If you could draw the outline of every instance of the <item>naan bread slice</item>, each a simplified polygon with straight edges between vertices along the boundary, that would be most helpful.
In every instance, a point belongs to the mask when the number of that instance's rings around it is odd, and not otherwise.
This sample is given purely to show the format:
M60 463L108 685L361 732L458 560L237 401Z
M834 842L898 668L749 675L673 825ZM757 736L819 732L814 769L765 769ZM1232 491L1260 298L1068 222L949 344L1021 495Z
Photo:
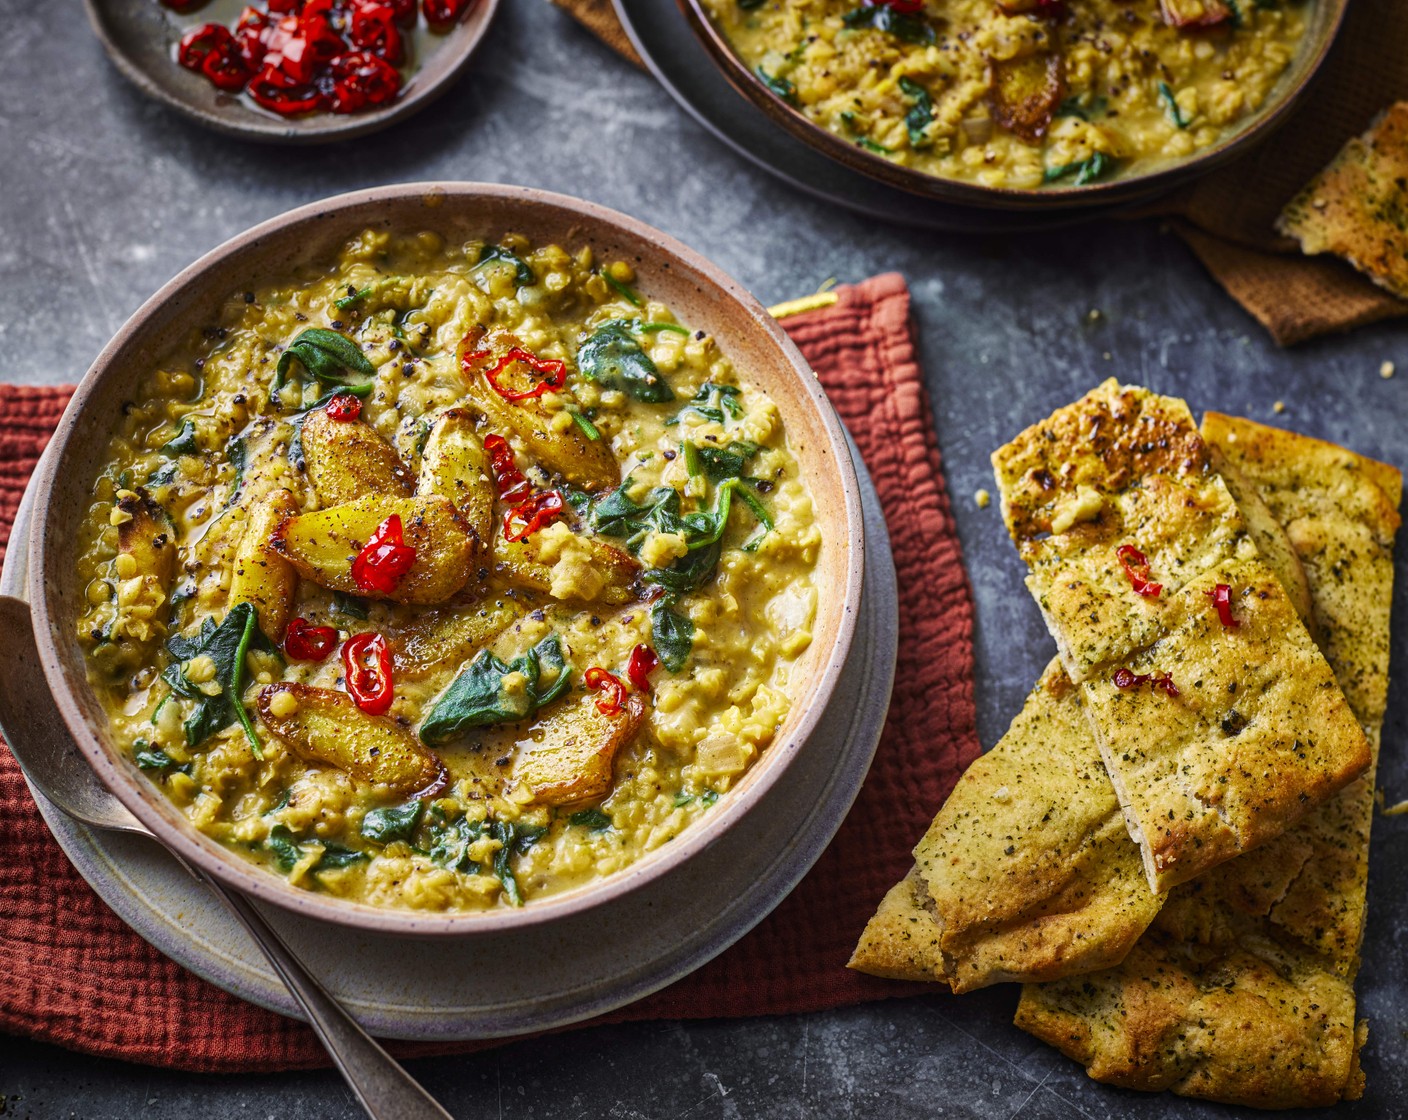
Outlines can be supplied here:
M1383 113L1363 136L1350 140L1330 164L1289 203L1277 219L1276 230L1298 242L1305 255L1328 253L1341 257L1381 287L1402 298L1408 298L1408 102L1399 102Z
M1111 380L1006 444L993 455L1006 523L1029 570L1028 580L1071 678L1082 686L1085 708L1153 891L1167 890L1276 836L1362 773L1369 763L1369 745L1289 596L1263 560L1247 525L1183 402ZM1142 593L1121 551L1129 546L1147 557L1146 578L1161 585L1158 594ZM1210 597L1219 583L1231 587L1234 625L1223 625Z
M1369 831L1373 808L1373 768L1281 837L1172 891L1151 929L1120 966L1079 979L1024 987L1016 1024L1084 1064L1092 1077L1130 1088L1153 1089L1264 1108L1323 1106L1362 1095L1364 1078L1357 1058L1367 1027L1357 1022L1353 988L1365 915ZM1398 470L1323 442L1210 412L1202 431L1255 488L1292 538L1306 574L1329 659L1369 736L1375 759L1386 702L1393 545L1402 487Z
M1148 888L1137 848L1129 840L1119 806L1075 690L1058 661L1052 661L1001 742L970 765L915 850L915 869L888 893L860 939L849 967L889 978L941 981L959 993L1004 981L1054 978L1104 968L1121 960L1157 913L1162 899Z
M1165 897L1148 888L1138 848L1128 837L1121 810L1076 693L1058 660L1051 662L1003 739L966 771L915 851L916 864L907 877L889 891L861 937L848 966L870 974L896 979L943 982L959 993L1000 982L1050 980L1105 968L1122 960L1159 911ZM1310 594L1304 571L1284 531L1258 493L1231 464L1210 448L1259 547L1308 626L1311 618Z

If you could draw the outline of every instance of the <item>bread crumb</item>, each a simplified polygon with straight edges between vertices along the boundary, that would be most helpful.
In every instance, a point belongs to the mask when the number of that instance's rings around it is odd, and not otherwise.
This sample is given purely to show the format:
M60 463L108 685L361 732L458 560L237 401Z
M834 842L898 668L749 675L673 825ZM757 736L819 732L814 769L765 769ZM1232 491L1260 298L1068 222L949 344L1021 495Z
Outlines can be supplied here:
M991 497L990 493L985 489L979 488L974 495L974 501L979 509L986 509L990 505Z
M1273 411L1278 414L1283 413L1286 407L1284 401L1278 400L1273 403Z
M1393 377L1396 370L1394 362L1390 360L1385 360L1380 367L1379 373L1381 378L1385 379L1389 379Z

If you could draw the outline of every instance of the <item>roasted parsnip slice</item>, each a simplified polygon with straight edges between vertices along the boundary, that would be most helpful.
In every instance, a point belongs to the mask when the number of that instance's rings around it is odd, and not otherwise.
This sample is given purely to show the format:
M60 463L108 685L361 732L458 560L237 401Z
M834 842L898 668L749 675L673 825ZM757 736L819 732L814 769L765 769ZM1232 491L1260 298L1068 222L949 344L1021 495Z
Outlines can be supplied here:
M373 495L326 509L287 517L274 533L272 548L291 563L299 575L329 589L367 598L426 605L443 603L464 586L472 571L474 545L465 525L451 502L439 497L385 497ZM352 574L353 561L381 524L394 515L401 519L404 543L416 551L414 563L392 591L386 594L358 585Z
M1216 28L1228 25L1234 20L1234 8L1225 0L1160 0L1161 13L1166 25L1183 30L1200 30Z
M446 785L447 773L439 758L394 721L362 712L346 693L298 683L278 683L264 688L258 696L258 713L269 730L300 758L341 769L359 781L385 787L398 797L430 796Z
M1042 51L1018 58L989 61L989 100L996 123L1028 144L1037 144L1044 137L1065 94L1065 73L1064 56L1058 51Z
M597 708L597 693L588 693L561 707L530 729L529 737L520 741L511 776L514 783L527 789L538 804L563 805L604 796L611 788L614 760L618 751L635 737L644 722L646 711L645 701L637 692L627 696L621 712L607 716Z
M369 495L403 496L412 493L412 476L393 447L368 425L360 420L335 421L324 407L310 412L303 424L301 441L309 477L323 506L341 505Z
M494 544L495 572L515 586L547 593L560 601L603 602L620 605L636 599L635 589L640 570L638 562L627 553L593 537L560 531L554 527L516 542L499 539Z
M282 488L269 491L249 505L243 532L235 559L229 597L230 607L242 602L250 602L257 611L261 630L274 644L280 642L288 622L299 576L290 563L272 549L271 542L275 532L284 519L296 514L298 506L291 492Z
M438 670L457 668L493 640L522 614L522 608L507 598L493 601L442 607L422 614L403 628L388 635L394 648L394 671L397 679L414 679Z
M472 414L465 409L453 409L439 416L430 432L424 450L417 486L417 494L440 496L452 502L474 535L481 551L488 551L493 539L495 490L489 463Z
M609 489L620 484L620 469L605 438L592 439L575 423L561 429L553 423L554 415L536 398L508 401L495 390L485 375L507 351L520 344L510 333L496 331L472 336L461 345L461 366L469 405L486 417L492 428L518 437L528 458L576 485L591 491ZM476 361L474 354L486 355Z

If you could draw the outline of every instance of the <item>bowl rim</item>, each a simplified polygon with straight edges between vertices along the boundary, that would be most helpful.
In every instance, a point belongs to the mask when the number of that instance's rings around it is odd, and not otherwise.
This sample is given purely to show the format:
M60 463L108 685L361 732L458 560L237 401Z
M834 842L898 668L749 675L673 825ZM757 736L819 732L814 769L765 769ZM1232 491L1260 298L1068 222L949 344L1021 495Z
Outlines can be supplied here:
M1205 149L1137 174L1081 186L1045 186L1035 189L984 186L907 167L844 140L773 94L743 62L699 0L675 0L688 26L732 87L772 121L802 141L844 165L907 192L927 198L988 209L1072 209L1114 204L1136 196L1159 195L1229 162L1279 128L1303 100L1321 71L1341 32L1350 0L1316 0L1317 5L1329 6L1322 33L1305 56L1296 58L1274 87L1270 99L1244 126L1231 132Z
M91 27L109 59L124 77L143 93L205 127L229 136L270 143L294 145L315 145L352 139L377 132L413 115L444 95L462 72L489 31L502 0L477 0L465 17L445 35L440 50L459 53L436 79L410 88L384 108L344 115L321 113L287 121L246 108L249 121L233 120L177 95L157 81L121 47L108 28L109 17L102 8L108 0L82 0ZM412 83L420 71L412 72Z
M39 653L49 690L76 745L104 785L177 857L256 899L332 924L403 936L442 937L501 934L604 905L663 875L742 820L782 778L790 758L811 739L853 645L864 574L865 539L859 485L844 429L809 365L779 324L747 290L695 250L641 221L597 204L534 188L463 182L434 181L383 186L338 195L290 210L230 238L178 273L134 312L94 360L65 409L34 479L34 511L37 524L47 524L61 467L103 382L122 371L128 349L138 350L151 321L181 292L268 238L366 206L419 199L430 214L455 199L467 209L487 199L546 207L581 225L584 241L601 227L659 248L675 274L700 279L732 301L742 330L760 331L764 342L780 351L779 367L795 377L801 398L811 403L828 446L820 454L835 467L843 500L846 576L834 645L812 665L792 712L799 718L764 750L739 787L720 798L718 806L675 838L615 873L520 907L445 913L373 906L299 888L195 829L154 784L140 781L135 767L106 747L71 692L51 602L59 583L49 578L51 565L63 558L48 548L49 533L33 532L28 542L28 595ZM73 648L80 671L83 655ZM87 681L81 670L73 680Z

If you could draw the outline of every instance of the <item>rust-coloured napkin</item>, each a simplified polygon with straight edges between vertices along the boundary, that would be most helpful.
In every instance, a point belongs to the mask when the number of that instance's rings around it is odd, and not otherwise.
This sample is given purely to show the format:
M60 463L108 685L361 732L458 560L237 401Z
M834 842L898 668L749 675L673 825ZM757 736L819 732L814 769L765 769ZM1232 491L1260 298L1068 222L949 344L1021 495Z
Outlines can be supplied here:
M901 277L891 274L841 289L838 304L784 321L852 433L876 484L892 539L899 586L899 657L892 709L870 776L838 836L790 898L737 945L687 978L600 1021L726 1017L813 1011L922 990L861 975L843 966L880 897L911 863L910 847L926 829L933 805L941 803L964 766L979 754L973 699L972 604L941 471L936 436L909 328L909 294ZM0 748L0 1028L92 1053L199 1071L250 1071L322 1066L328 1061L307 1027L229 996L170 961L129 930L83 881L41 823L12 755ZM24 484L59 416L70 391L0 386L0 557ZM396 1044L394 1051L407 1057L476 1049L485 1044Z
M1377 114L1408 95L1408 4L1401 0L1352 0L1341 36L1323 73L1296 115L1269 141L1239 160L1156 205L1156 213L1172 218L1173 227L1223 287L1283 345L1408 314L1408 302L1389 294L1334 257L1302 257L1294 244L1276 234L1272 223L1281 209L1338 151L1347 140L1363 132ZM641 64L612 8L611 0L552 0L635 64Z

